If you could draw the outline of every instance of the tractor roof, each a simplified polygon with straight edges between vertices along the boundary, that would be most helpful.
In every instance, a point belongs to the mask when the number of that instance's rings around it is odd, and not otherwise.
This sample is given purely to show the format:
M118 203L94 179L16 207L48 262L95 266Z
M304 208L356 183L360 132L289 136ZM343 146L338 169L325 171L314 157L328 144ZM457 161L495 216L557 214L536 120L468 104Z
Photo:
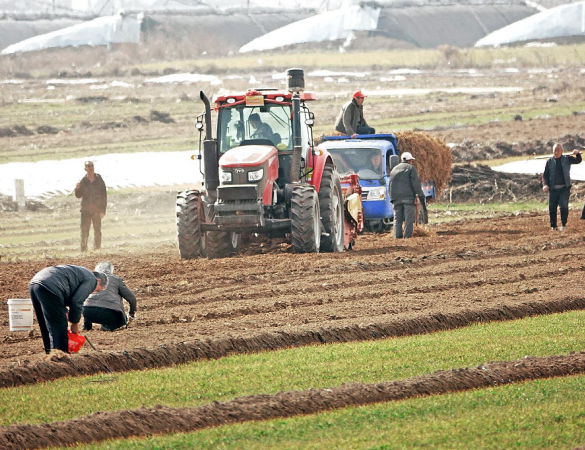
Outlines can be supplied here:
M217 105L225 103L233 104L237 103L238 104L246 102L246 99L250 97L257 97L261 96L265 99L273 102L280 103L280 102L289 103L292 101L292 93L287 91L270 88L260 88L256 90L250 89L245 92L231 93L219 95L216 95L213 100ZM302 101L311 101L316 100L315 94L308 92L303 92L299 95Z

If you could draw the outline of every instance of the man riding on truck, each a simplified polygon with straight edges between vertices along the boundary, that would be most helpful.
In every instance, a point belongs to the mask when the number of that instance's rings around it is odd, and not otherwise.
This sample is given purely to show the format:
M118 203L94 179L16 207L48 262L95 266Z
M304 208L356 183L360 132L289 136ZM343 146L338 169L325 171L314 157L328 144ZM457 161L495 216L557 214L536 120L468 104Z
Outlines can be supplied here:
M366 96L361 92L363 91L359 90L353 94L352 100L343 105L341 111L336 120L335 130L345 135L351 136L354 140L358 134L375 134L375 129L369 126L366 121L363 114L363 104Z

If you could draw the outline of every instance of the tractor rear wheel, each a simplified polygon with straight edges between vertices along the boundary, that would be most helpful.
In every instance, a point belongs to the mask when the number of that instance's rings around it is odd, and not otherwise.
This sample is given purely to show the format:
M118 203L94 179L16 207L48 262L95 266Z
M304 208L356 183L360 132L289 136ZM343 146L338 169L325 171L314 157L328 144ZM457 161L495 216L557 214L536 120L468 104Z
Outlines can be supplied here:
M208 259L221 258L226 257L238 253L241 246L241 235L234 232L226 232L208 231L206 234L206 251Z
M341 185L337 169L331 165L326 165L323 170L319 193L320 213L325 235L322 236L320 250L324 252L342 252L344 247L344 216L343 197Z
M321 226L319 202L318 196L313 186L306 184L296 185L293 189L291 203L291 230L293 251L296 253L319 253L321 235Z
M176 219L178 243L181 258L186 259L191 259L203 256L204 250L203 238L200 228L200 209L202 205L199 191L190 190L178 192L176 206Z

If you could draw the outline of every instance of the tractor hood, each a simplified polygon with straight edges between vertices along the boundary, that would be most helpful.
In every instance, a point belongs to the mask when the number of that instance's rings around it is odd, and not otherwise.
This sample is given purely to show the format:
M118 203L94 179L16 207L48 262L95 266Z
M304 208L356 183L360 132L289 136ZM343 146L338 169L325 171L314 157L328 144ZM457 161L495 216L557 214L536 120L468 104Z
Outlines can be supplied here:
M235 148L228 151L220 158L219 163L220 167L252 167L259 166L268 161L270 166L273 158L277 158L278 153L275 147L266 145L248 145Z

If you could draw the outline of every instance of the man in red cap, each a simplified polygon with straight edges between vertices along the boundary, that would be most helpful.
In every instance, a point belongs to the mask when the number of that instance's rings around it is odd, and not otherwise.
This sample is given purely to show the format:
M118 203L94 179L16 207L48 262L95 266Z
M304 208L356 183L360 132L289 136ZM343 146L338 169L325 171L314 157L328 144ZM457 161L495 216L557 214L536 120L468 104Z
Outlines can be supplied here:
M375 129L369 126L363 116L363 105L365 97L361 90L359 90L353 94L352 100L343 105L341 111L336 120L335 129L340 133L351 136L351 138L355 138L359 134L375 134Z

